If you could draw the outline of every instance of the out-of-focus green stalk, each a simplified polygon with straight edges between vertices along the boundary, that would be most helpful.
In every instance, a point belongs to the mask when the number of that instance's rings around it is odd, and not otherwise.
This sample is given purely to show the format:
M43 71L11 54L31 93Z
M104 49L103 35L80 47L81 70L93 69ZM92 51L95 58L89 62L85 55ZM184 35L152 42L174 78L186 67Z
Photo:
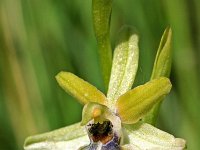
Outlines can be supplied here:
M167 0L169 1L164 1L165 9L169 19L171 25L174 31L174 61L173 59L174 65L174 69L176 72L175 76L177 87L177 91L179 91L179 97L178 102L182 106L184 106L182 113L183 113L184 118L182 121L180 128L181 134L186 137L190 136L190 138L186 138L187 140L189 149L199 149L200 145L199 140L194 137L199 137L200 133L199 130L200 126L199 111L199 100L200 94L199 90L200 88L199 83L200 83L198 70L196 66L199 62L196 56L196 49L193 44L192 40L193 34L197 34L191 32L192 27L190 23L192 16L190 16L189 9L190 1L175 0ZM187 123L182 123L187 120ZM192 14L194 15L194 11Z
M92 7L93 21L94 29L98 45L99 48L98 53L99 54L101 67L104 81L106 91L107 91L110 75L112 60L112 52L110 40L110 24L112 5L112 0L93 0L92 3Z
M5 82L4 93L5 91L6 101L6 105L10 118L15 135L16 140L18 145L18 147L20 147L24 137L27 133L36 132L37 130L31 110L30 101L28 101L29 99L26 86L24 80L24 76L22 72L22 69L20 65L20 62L17 56L15 47L14 45L13 34L10 29L9 20L9 15L5 8L4 10L3 8L1 18L3 22L3 26L2 27L4 32L3 32L5 36L4 37L5 46L7 50L5 50L4 54L6 58L5 61L5 71L7 71L3 76ZM11 88L9 87L17 87L15 88L9 89Z

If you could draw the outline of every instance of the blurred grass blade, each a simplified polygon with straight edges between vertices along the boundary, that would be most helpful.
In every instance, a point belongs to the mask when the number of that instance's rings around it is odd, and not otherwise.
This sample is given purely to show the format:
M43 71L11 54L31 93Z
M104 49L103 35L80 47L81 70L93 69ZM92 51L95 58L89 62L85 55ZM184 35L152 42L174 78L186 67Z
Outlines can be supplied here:
M138 123L133 126L134 125L125 125L124 127L125 131L127 134L130 145L124 146L124 149L125 150L131 150L133 149L128 149L128 148L132 147L136 148L134 150L142 150L146 149L150 150L182 150L186 147L186 143L185 140L179 138L175 138L174 136L167 133L156 128L149 124L145 123ZM125 149L126 147L127 147L127 149Z
M90 142L86 131L84 126L80 126L80 123L79 123L66 127L50 132L38 135L32 136L27 138L24 144L24 149L27 150L44 150L42 149L49 150L75 150L81 147L82 146L88 145Z
M117 109L117 113L118 113L123 123L127 124L131 124L136 123L140 119L146 115L157 102L159 102L160 98L164 96L169 93L171 88L171 84L168 78L162 77L161 78L155 79L146 83L146 84L139 86L119 97L119 98L116 104Z
M73 74L69 72L60 72L57 76L56 74L56 79L59 84L66 92L79 100L80 103L85 104L89 102L96 102L105 105L107 101L105 95L101 92L95 87L82 79Z
M93 21L95 34L97 41L99 49L99 54L102 71L104 81L105 86L107 90L107 88L109 81L110 73L111 69L112 57L112 52L110 40L110 24L112 5L112 0L94 0L92 1L92 5Z
M172 35L172 31L170 27L166 28L161 39L160 43L155 60L153 70L151 77L151 79L153 79L164 76L165 77L169 77L171 70L172 56L171 43ZM156 104L152 109L145 117L143 120L148 123L153 124L155 125L157 118L159 110L159 108L162 100L161 98L160 103Z
M115 48L113 61L111 75L107 96L109 101L108 101L110 105L108 106L112 107L114 106L116 101L119 97L121 95L130 90L134 81L136 74L138 66L139 52L138 43L139 39L131 27L125 26L122 30L119 35L119 40L118 40L116 48Z
M153 70L151 77L151 79L155 79L155 78L163 76L165 77L169 77L171 71L172 55L171 47L172 31L170 27L166 28L161 39L160 43L155 60Z

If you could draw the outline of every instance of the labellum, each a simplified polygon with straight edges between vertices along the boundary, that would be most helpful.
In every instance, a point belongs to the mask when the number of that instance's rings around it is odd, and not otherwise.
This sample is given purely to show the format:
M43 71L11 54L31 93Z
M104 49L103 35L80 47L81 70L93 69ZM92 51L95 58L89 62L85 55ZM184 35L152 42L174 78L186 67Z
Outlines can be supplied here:
M82 150L120 150L120 146L121 130L121 122L118 116L111 112L110 109L103 105L96 103L89 103L83 108L82 125L83 125L88 121L89 121L85 126L90 140L90 144L87 146L81 149Z

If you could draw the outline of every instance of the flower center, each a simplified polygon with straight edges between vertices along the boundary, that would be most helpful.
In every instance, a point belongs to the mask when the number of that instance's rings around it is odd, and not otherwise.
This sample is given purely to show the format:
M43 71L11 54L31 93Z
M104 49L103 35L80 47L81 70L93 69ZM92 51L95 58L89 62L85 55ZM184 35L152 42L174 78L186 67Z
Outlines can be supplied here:
M88 130L90 134L90 138L91 138L93 142L97 142L99 141L103 144L105 144L110 141L113 137L114 136L113 129L112 130L113 126L112 123L109 121L104 121L102 124L98 122L99 123L93 124L91 124L87 125L91 127Z

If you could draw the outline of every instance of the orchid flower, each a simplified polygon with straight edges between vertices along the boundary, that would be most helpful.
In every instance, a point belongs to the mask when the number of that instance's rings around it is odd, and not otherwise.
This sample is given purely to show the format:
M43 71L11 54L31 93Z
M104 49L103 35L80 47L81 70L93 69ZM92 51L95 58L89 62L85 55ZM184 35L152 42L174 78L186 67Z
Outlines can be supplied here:
M169 73L169 69L167 63L170 59L169 52L169 46L171 39L171 29L169 28L165 30L156 58L154 65L153 72L155 75L158 71L158 75L153 78L148 82L144 84L131 89L135 78L138 66L139 54L138 42L139 40L138 35L130 27L126 27L120 32L119 40L114 52L113 60L107 95L105 95L95 87L86 81L69 72L61 72L55 77L61 87L69 94L77 99L80 103L84 105L82 113L82 121L73 125L68 126L51 132L33 136L27 138L24 145L24 150L181 150L185 148L185 140L173 136L143 121L143 120L152 110L157 104L161 102L170 91L172 86L170 80L163 75L163 72Z

